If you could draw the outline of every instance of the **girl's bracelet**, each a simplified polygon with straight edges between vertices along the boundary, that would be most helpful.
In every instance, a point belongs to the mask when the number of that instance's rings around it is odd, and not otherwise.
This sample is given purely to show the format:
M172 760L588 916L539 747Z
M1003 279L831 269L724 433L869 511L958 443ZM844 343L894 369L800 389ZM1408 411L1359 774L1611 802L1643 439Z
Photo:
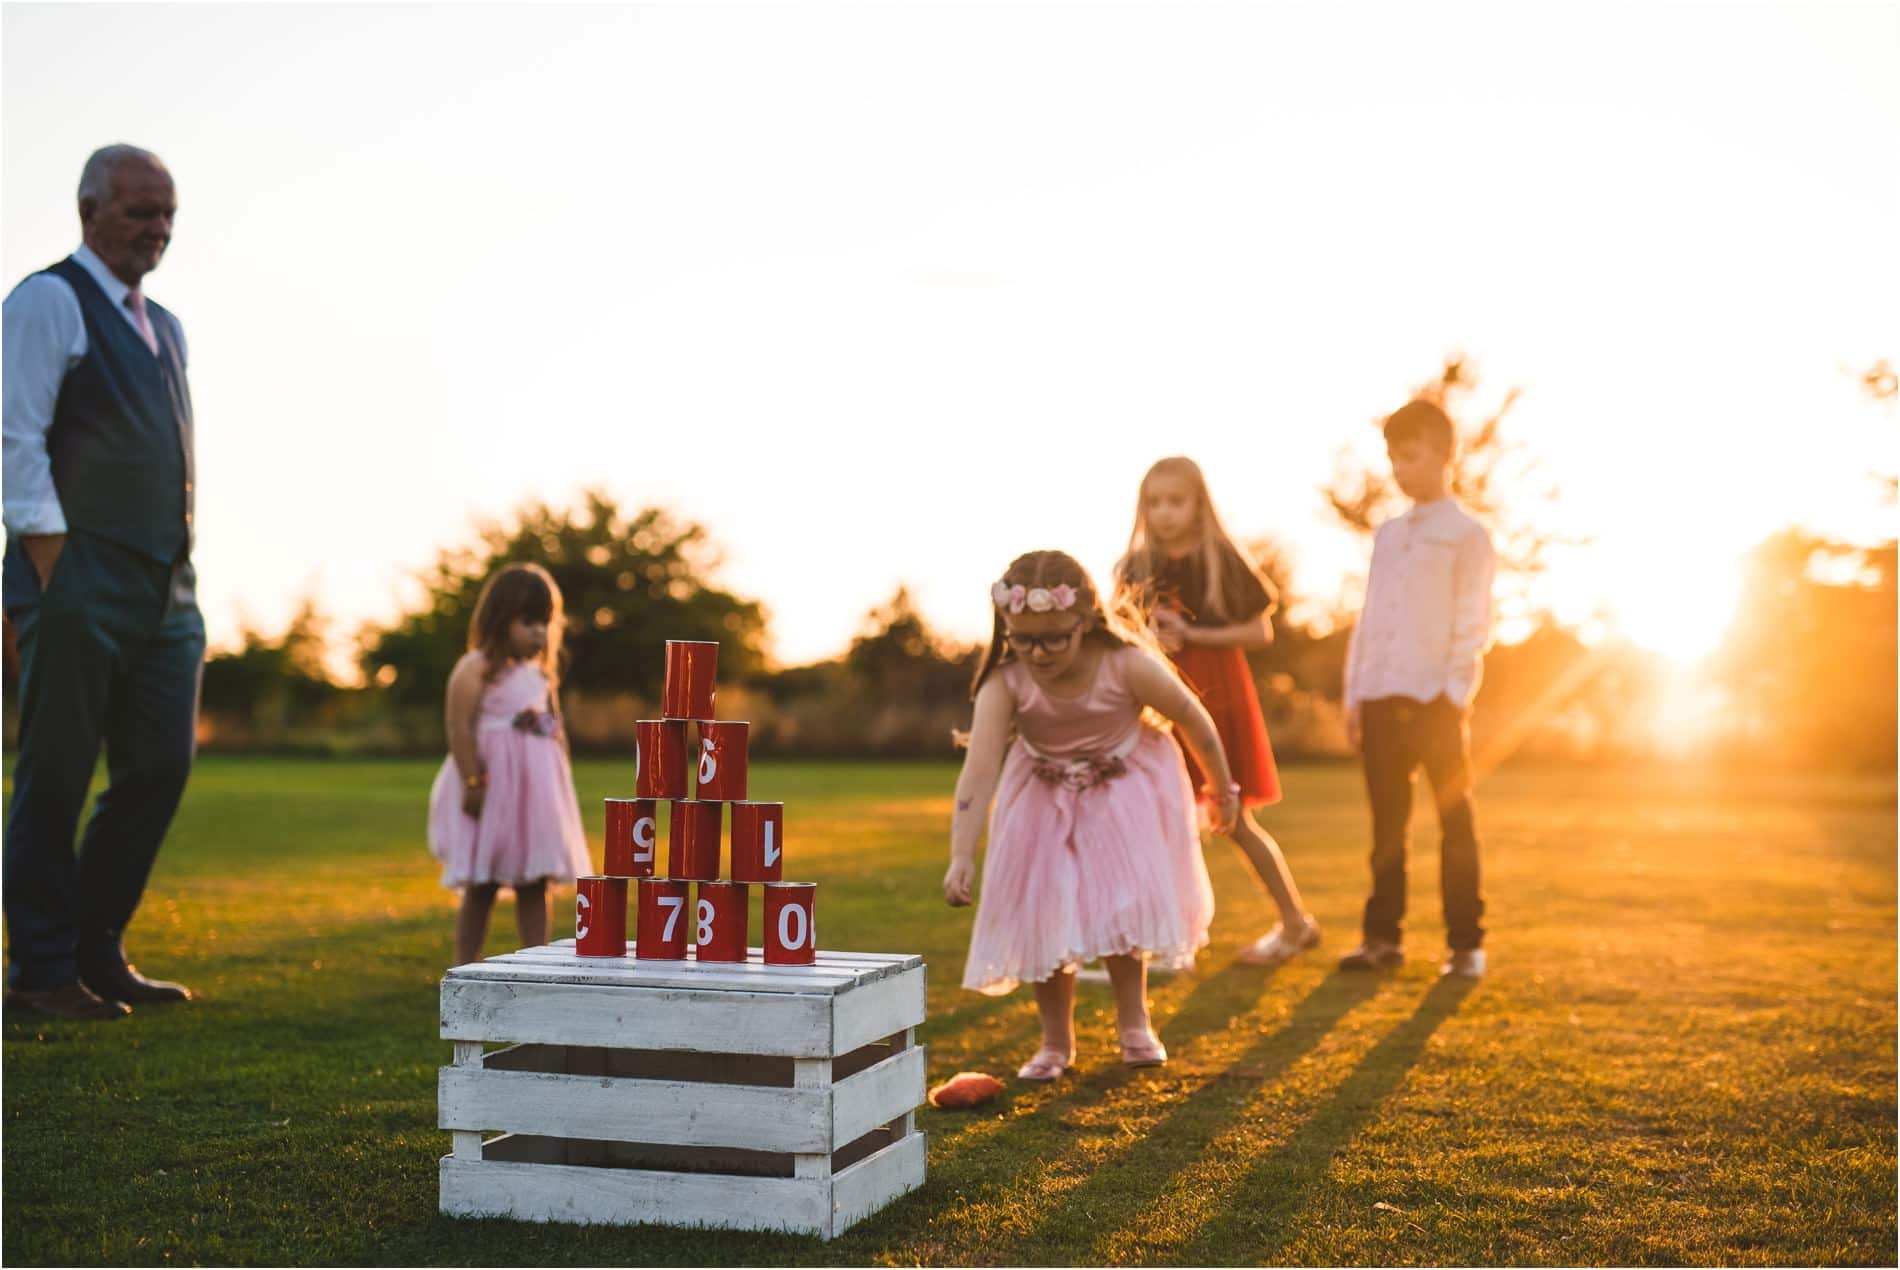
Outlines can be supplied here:
M486 774L482 773L474 776L465 777L463 781L465 789L471 789L485 788L487 781Z

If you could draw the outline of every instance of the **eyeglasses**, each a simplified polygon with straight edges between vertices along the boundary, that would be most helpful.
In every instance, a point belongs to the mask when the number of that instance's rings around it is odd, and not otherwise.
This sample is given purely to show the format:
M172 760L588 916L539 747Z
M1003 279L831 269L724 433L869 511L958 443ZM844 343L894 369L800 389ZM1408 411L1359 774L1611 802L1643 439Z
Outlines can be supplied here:
M1005 638L1011 650L1019 654L1026 654L1037 647L1049 654L1059 654L1068 650L1080 632L1079 625L1067 631L1049 635L1038 636L1010 633Z

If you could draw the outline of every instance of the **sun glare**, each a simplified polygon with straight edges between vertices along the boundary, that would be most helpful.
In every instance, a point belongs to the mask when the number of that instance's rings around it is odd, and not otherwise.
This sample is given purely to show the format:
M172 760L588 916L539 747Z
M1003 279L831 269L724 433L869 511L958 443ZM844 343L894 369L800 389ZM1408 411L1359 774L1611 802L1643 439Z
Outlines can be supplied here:
M1740 560L1719 562L1699 558L1691 567L1662 562L1651 571L1629 575L1620 581L1609 603L1616 627L1633 642L1685 663L1697 661L1716 649L1733 620L1740 596Z

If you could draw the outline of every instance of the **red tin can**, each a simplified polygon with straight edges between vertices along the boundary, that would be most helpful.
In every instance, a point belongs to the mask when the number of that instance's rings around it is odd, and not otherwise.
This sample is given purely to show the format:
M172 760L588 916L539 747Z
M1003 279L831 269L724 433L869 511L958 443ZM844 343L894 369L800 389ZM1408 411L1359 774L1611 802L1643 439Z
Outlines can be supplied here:
M769 964L812 964L815 959L815 883L772 882L764 884L764 924L763 939L764 961Z
M688 794L687 765L688 738L685 720L636 720L636 793L639 798L664 799L686 798Z
M688 881L657 878L638 879L638 937L635 947L635 958L657 960L683 960L686 956L691 920L689 910L691 885Z
M735 801L732 805L731 853L731 877L734 882L776 882L783 879L783 802Z
M698 723L699 743L696 760L694 796L700 800L735 801L746 799L749 723L741 721L703 721Z
M623 877L588 876L577 879L575 940L577 955L593 957L622 957L627 952L627 879Z
M749 889L745 884L725 881L699 882L694 939L696 960L711 962L742 962L746 961L749 919Z
M722 812L723 804L715 801L675 800L670 807L668 875L672 879L715 880L720 877Z
M630 877L650 877L656 873L657 818L657 800L606 798L604 802L606 831L603 872L609 876Z
M666 656L662 706L665 718L701 720L714 718L715 686L719 646L716 642L668 640L666 644Z

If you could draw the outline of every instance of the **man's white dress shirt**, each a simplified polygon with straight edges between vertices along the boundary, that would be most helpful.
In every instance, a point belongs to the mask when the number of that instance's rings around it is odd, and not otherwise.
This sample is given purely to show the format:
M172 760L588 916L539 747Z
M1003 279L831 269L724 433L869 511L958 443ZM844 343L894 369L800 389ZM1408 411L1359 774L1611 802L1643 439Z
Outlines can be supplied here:
M1345 703L1349 709L1369 700L1399 695L1428 703L1442 694L1461 709L1469 705L1479 685L1482 654L1491 642L1495 555L1487 529L1448 496L1420 505L1385 521L1376 529L1365 604L1351 637L1346 664Z
M67 525L53 482L46 442L63 379L89 348L78 296L64 278L37 272L19 283L0 306L0 409L0 501L4 507L4 527L10 536L66 533ZM82 245L70 257L89 273L134 331L140 330L136 314L126 302L132 288L117 277L89 247Z

